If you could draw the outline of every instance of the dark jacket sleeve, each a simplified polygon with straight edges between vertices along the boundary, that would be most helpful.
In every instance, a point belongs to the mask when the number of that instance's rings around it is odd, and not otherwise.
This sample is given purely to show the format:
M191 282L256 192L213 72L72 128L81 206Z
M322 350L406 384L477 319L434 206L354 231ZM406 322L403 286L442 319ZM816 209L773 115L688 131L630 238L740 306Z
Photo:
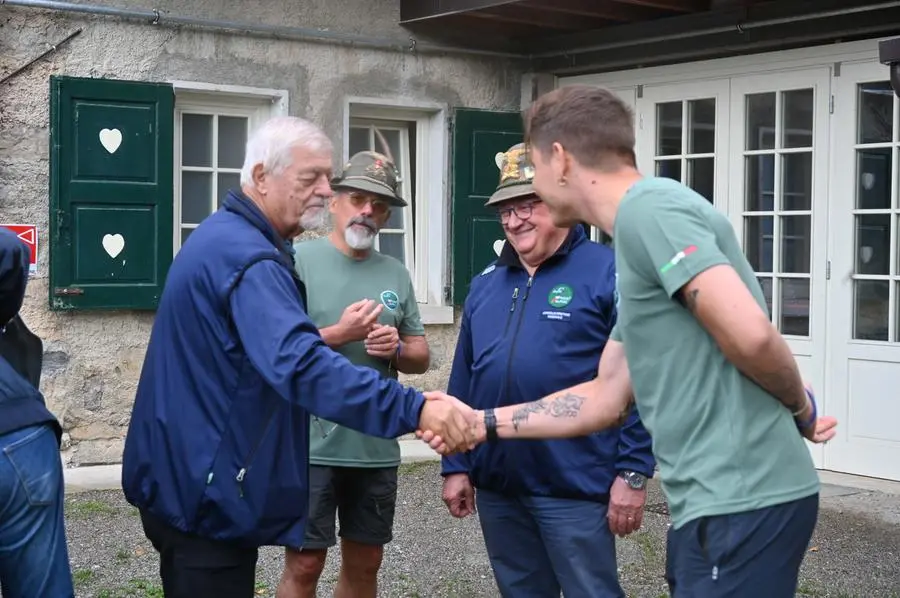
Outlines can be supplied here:
M467 299L464 309L449 380L447 393L465 403L469 404L469 394L473 356L469 309L469 303ZM457 473L466 473L470 470L469 453L465 452L450 456L442 457L442 464L441 475L445 476Z
M20 310L24 299L24 295L27 282L30 253L28 246L24 243L13 233L7 229L0 227L0 326L6 325Z
M236 329L250 361L266 381L287 401L300 405L317 416L372 436L393 438L415 431L424 402L423 394L392 379L381 377L374 369L356 366L326 345L306 313L291 275L283 266L272 260L263 260L247 269L231 296L230 305Z
M630 414L620 430L616 463L616 471L634 471L652 478L656 465L652 452L651 437L641 422L637 409L633 404ZM601 304L605 304L606 323L610 332L615 325L617 318L617 306L618 295L616 283L615 261L611 260L604 274L600 292L603 297Z

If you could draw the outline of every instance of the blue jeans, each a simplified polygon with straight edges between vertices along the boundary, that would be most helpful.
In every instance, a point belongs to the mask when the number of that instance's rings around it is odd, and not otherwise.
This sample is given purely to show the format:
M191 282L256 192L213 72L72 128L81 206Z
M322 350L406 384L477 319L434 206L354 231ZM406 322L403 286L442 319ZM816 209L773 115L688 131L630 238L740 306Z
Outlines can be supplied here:
M22 429L0 436L0 586L4 598L70 598L74 596L64 525L64 479L56 437L50 426L40 425Z
M510 497L483 490L476 490L476 504L488 554L501 595L505 598L559 598L560 591L568 598L625 598L618 580L615 539L606 520L607 506L596 502L530 496Z
M705 517L690 521L678 529L670 528L668 533L666 574L672 598L793 598L797 589L799 570L817 521L820 495L816 494L806 498L766 508L736 514Z

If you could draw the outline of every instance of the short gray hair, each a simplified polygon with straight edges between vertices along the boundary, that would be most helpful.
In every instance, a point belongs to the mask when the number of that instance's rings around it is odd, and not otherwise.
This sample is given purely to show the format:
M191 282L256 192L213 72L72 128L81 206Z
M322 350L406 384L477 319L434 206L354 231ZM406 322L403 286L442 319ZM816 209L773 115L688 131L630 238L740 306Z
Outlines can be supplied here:
M253 169L258 164L262 164L266 172L277 174L289 166L291 162L291 150L297 147L302 147L315 152L331 153L333 149L332 142L320 128L311 122L301 118L285 116L272 118L264 123L252 133L247 142L245 152L245 158L241 173L240 181L242 186L253 186Z

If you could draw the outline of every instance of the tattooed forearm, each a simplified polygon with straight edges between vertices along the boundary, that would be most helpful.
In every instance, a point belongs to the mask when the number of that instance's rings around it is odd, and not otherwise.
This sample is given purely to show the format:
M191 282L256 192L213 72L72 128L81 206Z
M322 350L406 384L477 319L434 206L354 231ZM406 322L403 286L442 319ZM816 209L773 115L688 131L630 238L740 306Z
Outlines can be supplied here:
M785 405L793 414L805 408L807 403L805 391L801 378L794 367L784 366L776 370L757 374L755 378L756 383Z
M518 431L521 424L527 422L531 414L538 413L546 414L555 418L575 418L580 414L585 398L581 396L569 393L550 399L543 399L530 403L525 404L515 410L512 415L512 424L515 431Z
M532 413L540 413L546 411L546 405L543 399L534 402L525 404L515 410L512 415L512 424L515 431L518 431L520 424L526 422Z

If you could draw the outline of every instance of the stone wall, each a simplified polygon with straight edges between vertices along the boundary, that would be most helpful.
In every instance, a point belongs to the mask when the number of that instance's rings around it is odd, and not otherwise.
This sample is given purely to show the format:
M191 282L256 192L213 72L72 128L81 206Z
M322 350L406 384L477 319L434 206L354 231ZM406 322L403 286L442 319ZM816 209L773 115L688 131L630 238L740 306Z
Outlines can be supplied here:
M290 93L290 114L306 117L322 125L335 141L337 153L341 148L343 98L348 95L426 100L458 106L492 109L517 109L520 103L521 73L508 63L476 56L417 56L390 51L362 50L327 44L271 40L224 33L194 31L101 17L5 7L0 10L0 73L9 73L79 27L84 33L0 87L0 222L37 223L41 243L39 272L29 285L22 317L45 340L45 353L42 389L52 410L58 415L66 431L65 459L71 466L118 462L153 317L143 313L52 313L47 309L48 277L49 76L54 74L154 81L188 81L285 89ZM115 5L122 8L155 8L181 15L318 28L405 39L410 36L399 27L399 0L271 0L248 3L208 0L189 2L161 0L149 5L136 0L119 0ZM456 336L456 326L429 326L427 332L433 355L431 372L405 380L422 388L445 387Z

